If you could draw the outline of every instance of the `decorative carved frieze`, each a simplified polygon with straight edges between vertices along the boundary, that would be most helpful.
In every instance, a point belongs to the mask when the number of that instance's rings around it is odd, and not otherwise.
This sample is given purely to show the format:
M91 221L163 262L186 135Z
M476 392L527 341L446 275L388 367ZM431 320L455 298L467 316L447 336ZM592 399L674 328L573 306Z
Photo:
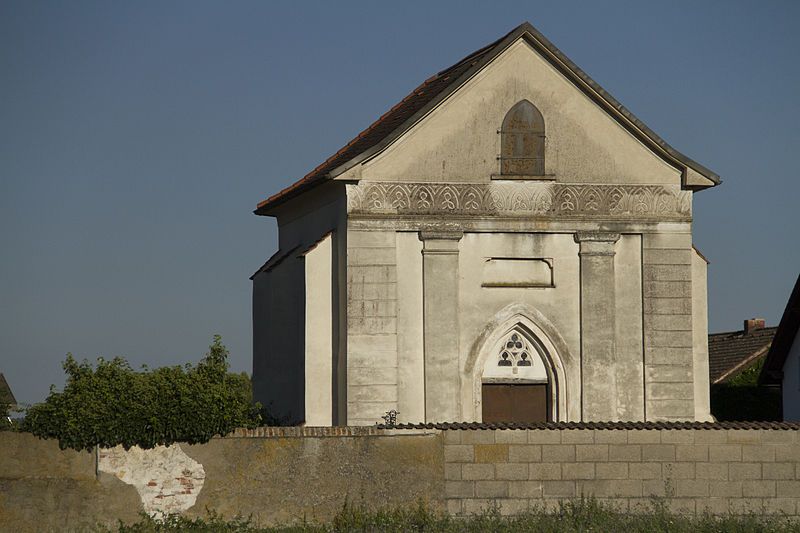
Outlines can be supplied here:
M434 214L517 216L598 216L629 218L648 217L657 218L672 217L691 218L691 192L680 190L679 186L533 183L506 183L460 184L362 182L355 185L347 185L348 209L349 213L419 215Z

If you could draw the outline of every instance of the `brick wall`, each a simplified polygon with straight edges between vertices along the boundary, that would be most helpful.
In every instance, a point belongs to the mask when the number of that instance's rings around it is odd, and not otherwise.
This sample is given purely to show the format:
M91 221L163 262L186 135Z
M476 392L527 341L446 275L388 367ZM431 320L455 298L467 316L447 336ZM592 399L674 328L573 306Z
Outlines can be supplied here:
M800 514L800 431L794 430L672 429L666 430L544 429L540 430L449 430L444 432L445 494L447 510L455 514L468 514L496 504L503 513L515 513L533 506L555 507L561 501L590 495L624 510L650 505L653 497L662 497L670 509L683 512L742 513L773 513Z

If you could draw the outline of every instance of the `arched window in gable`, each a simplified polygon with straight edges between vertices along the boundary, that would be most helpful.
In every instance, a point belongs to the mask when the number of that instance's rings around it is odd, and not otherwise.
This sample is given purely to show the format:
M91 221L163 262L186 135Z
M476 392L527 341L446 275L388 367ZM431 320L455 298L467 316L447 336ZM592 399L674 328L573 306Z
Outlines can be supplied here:
M501 175L525 175L540 176L544 175L544 166L545 126L543 117L539 110L528 100L522 100L513 106L504 118L500 132L501 136Z

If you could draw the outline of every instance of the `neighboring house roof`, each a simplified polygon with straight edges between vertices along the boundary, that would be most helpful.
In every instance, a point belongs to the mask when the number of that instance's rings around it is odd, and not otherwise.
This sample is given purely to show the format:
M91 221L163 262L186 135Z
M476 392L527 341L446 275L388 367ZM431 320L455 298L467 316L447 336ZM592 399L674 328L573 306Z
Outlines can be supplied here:
M778 327L770 350L759 377L759 383L766 384L781 384L783 377L783 367L793 343L797 337L800 326L800 275L799 275L786 306Z
M255 214L268 215L270 209L327 180L332 178L380 151L408 130L432 109L466 82L518 39L523 38L567 78L615 119L633 135L666 161L682 170L685 186L687 169L691 169L707 179L714 185L721 183L718 175L674 149L615 99L568 58L529 23L525 22L500 39L469 55L454 65L432 76L337 152L297 182L258 204Z
M16 405L16 400L3 374L0 372L0 404Z
M713 385L722 382L748 367L760 357L765 356L772 342L777 328L773 327L766 327L747 332L743 330L739 331L710 334L708 339L710 380Z

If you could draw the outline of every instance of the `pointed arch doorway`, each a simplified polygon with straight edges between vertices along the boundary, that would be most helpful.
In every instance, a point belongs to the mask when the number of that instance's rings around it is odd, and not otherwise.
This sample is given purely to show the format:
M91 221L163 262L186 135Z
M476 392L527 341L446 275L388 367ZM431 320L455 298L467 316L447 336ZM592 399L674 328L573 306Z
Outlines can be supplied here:
M552 375L546 352L540 342L523 327L517 324L501 337L484 363L481 381L482 422L530 423L551 421L554 419Z

